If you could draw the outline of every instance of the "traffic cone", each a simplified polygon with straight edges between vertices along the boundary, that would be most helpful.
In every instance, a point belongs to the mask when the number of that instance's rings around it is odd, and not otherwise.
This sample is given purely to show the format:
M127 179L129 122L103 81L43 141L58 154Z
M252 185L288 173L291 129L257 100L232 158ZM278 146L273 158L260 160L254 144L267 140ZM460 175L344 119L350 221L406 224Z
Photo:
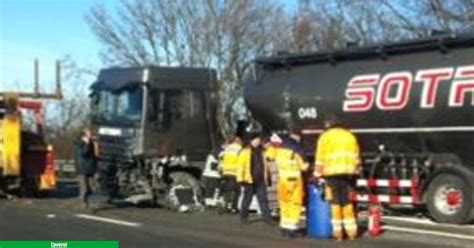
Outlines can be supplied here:
M381 221L382 216L382 212L381 208L377 205L372 205L369 209L369 218L368 229L370 236L375 237L377 237L381 235L382 231L382 219Z

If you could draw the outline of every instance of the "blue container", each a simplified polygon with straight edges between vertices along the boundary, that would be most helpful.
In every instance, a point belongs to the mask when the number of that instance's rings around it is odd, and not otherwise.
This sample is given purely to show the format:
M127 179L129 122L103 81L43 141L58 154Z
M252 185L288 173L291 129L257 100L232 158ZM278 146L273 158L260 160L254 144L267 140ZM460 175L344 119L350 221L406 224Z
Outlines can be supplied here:
M319 239L332 238L331 212L330 205L323 199L323 195L324 189L317 185L310 183L308 186L308 195L307 218L307 235L312 238Z

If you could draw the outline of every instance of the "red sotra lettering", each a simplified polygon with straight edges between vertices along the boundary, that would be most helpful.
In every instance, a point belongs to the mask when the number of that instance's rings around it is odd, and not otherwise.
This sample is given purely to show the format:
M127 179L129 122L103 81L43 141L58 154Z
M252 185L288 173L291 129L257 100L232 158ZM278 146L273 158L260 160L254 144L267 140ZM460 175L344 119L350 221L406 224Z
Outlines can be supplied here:
M474 106L474 66L464 66L462 67L458 67L455 74L455 80L452 82L450 91L449 100L449 107L462 107L465 101L467 93L471 93L471 106Z
M378 88L377 101L377 105L379 109L384 110L398 110L404 108L408 104L409 96L412 84L412 74L409 72L397 72L393 73L390 73L384 76L380 83ZM392 95L391 94L393 90L396 94Z
M373 105L375 97L375 91L374 87L377 83L379 79L380 75L378 74L370 74L368 75L361 75L353 77L349 82L349 88L345 91L346 100L343 105L343 110L347 112L363 112L367 111L371 109Z
M437 69L420 70L417 74L415 80L418 82L423 84L422 90L422 94L420 102L420 108L434 108L437 96L437 92L438 88L440 82L448 80L452 78L454 70L453 68L441 68Z
M354 76L348 83L348 87L345 92L345 99L343 103L343 110L346 112L365 112L373 109L374 103L379 110L385 111L400 110L406 107L409 102L413 81L418 83L421 87L421 94L419 102L420 109L430 109L435 107L438 95L438 90L440 83L448 81L450 86L447 106L452 107L462 107L468 105L474 106L474 65L467 65L467 66L424 69L417 72L414 81L412 72L405 71L388 73L381 78L381 74L370 74ZM467 100L470 96L470 102L466 102Z

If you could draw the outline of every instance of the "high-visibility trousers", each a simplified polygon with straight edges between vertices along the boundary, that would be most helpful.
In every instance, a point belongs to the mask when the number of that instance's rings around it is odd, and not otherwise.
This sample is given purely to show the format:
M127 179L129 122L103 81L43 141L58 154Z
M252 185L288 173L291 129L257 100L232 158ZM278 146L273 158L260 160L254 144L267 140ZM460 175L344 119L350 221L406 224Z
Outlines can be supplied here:
M296 178L280 178L278 185L278 195L280 211L280 226L282 229L293 230L297 230L301 219L301 213L303 205L304 190L303 185L301 178Z
M343 238L343 233L344 229L349 238L352 239L356 238L358 230L357 231L356 217L353 204L351 202L349 197L351 186L351 182L352 180L348 177L331 177L327 179L327 185L325 194L327 199L331 204L331 208L333 231L333 236L338 239Z

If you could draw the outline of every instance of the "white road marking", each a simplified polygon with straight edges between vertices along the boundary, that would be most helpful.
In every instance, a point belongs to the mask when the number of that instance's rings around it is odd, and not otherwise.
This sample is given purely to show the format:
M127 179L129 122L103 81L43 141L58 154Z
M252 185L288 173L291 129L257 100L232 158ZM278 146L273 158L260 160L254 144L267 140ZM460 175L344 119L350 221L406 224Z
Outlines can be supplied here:
M49 219L54 218L57 216L54 214L47 214L46 217Z
M472 235L465 235L449 233L445 232L433 231L418 229L409 228L403 227L399 227L386 225L382 227L384 228L382 229L388 230L402 232L412 233L421 234L425 234L444 237L461 239L468 240L473 240L474 242L474 236Z
M404 222L420 224L427 225L443 227L457 228L466 229L466 228L470 229L474 229L474 225L458 225L452 224L438 223L431 221L427 219L421 219L405 217L384 216L383 216L382 218L388 220L392 220Z
M120 225L128 226L133 227L138 227L142 225L139 223L131 222L120 220L109 218L95 216L91 215L83 214L77 214L76 217L86 219L102 222Z

